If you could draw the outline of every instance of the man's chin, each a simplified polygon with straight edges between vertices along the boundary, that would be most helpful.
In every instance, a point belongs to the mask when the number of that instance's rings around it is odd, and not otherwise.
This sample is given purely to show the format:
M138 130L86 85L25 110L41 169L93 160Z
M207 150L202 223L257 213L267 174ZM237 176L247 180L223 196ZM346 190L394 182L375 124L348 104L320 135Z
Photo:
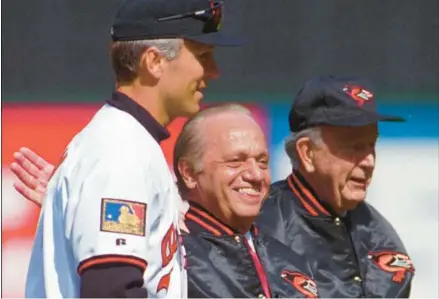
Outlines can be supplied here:
M254 204L242 204L238 207L237 208L237 214L241 217L249 218L253 217L255 218L259 215L261 207L261 206L262 205L253 203Z
M347 210L351 210L355 209L358 205L364 202L365 202L365 197L357 197L355 198L350 198L350 199L345 201L344 204L344 208Z
M187 117L189 118L195 116L200 110L200 105L198 104L194 104L189 106L188 106L181 112L179 116L183 117Z

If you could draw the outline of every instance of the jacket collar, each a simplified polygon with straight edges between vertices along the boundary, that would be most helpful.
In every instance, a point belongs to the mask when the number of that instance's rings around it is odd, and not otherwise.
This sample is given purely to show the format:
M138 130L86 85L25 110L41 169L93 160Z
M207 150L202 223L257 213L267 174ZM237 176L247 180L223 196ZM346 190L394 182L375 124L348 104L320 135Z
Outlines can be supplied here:
M203 232L217 236L230 236L241 235L236 230L221 221L206 209L199 204L191 201L189 201L190 206L189 209L185 215L185 217L190 233L196 233ZM253 225L250 231L253 236L257 236L258 232L257 228Z
M287 178L287 183L289 188L293 193L302 211L311 216L319 217L327 217L338 216L323 200L321 200L317 197L316 193L313 189L309 184L297 170L294 170Z
M120 92L114 91L111 98L106 101L106 103L127 113L134 117L151 135L158 143L166 139L170 136L168 130L158 123L148 111L132 99L126 95Z

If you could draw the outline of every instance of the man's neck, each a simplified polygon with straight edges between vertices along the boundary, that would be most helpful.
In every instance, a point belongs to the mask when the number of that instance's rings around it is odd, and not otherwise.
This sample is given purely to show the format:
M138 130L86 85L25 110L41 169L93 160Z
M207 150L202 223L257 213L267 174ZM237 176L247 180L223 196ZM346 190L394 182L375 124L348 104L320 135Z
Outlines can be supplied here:
M321 185L321 183L316 181L313 175L309 174L305 171L304 170L299 168L299 169L294 170L297 174L298 172L300 176L302 176L305 181L316 195L318 200L322 203L328 208L329 207L328 211L329 210L341 217L347 216L346 215L347 211L345 209L341 209L335 205L333 201L324 194L322 194L321 190L322 189L317 186Z
M135 82L128 85L119 85L116 90L126 95L136 102L150 113L154 119L164 127L166 127L172 121L165 111L161 102L156 88L152 87L148 87L142 86Z
M238 233L243 234L247 233L251 228L254 221L255 221L255 217L237 217L232 214L228 209L222 209L216 205L211 205L207 204L203 201L195 199L196 198L192 198L188 201L198 204L206 210L209 211L212 215L223 223L227 225Z
M252 217L249 219L240 219L239 223L235 223L235 230L241 234L245 234L245 233L249 232L255 219Z

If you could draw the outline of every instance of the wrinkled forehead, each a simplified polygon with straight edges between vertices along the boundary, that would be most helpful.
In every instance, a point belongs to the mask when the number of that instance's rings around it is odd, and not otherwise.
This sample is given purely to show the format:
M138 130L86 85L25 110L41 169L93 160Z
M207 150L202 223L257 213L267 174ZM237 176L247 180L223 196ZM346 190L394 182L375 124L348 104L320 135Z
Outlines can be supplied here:
M232 127L226 131L220 136L223 141L223 145L228 145L228 147L233 149L238 148L247 148L251 149L253 148L263 150L267 148L265 137L261 129L260 128L248 129L236 127Z
M264 134L259 128L247 129L236 127L232 127L228 126L228 128L223 130L218 130L218 134L214 134L206 136L207 142L205 150L214 153L218 157L226 157L235 155L246 156L250 157L264 155L262 154L268 155L267 145Z
M244 154L251 155L259 155L264 153L268 153L267 145L263 131L255 121L243 115L241 120L236 121L231 118L224 118L222 123L219 118L217 122L206 122L204 128L205 133L204 137L205 143L205 151L211 151L218 155Z

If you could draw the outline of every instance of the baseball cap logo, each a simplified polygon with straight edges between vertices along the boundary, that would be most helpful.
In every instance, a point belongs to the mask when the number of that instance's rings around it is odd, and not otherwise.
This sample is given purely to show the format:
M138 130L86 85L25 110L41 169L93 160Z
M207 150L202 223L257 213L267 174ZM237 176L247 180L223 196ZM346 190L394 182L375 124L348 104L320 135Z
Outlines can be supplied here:
M343 89L343 91L347 94L354 100L357 102L358 106L363 106L366 101L373 100L373 93L357 85L345 85Z
M216 29L218 32L221 28L223 13L222 2L210 0L209 3L210 4L210 8L212 11L212 20L213 24L216 24Z

